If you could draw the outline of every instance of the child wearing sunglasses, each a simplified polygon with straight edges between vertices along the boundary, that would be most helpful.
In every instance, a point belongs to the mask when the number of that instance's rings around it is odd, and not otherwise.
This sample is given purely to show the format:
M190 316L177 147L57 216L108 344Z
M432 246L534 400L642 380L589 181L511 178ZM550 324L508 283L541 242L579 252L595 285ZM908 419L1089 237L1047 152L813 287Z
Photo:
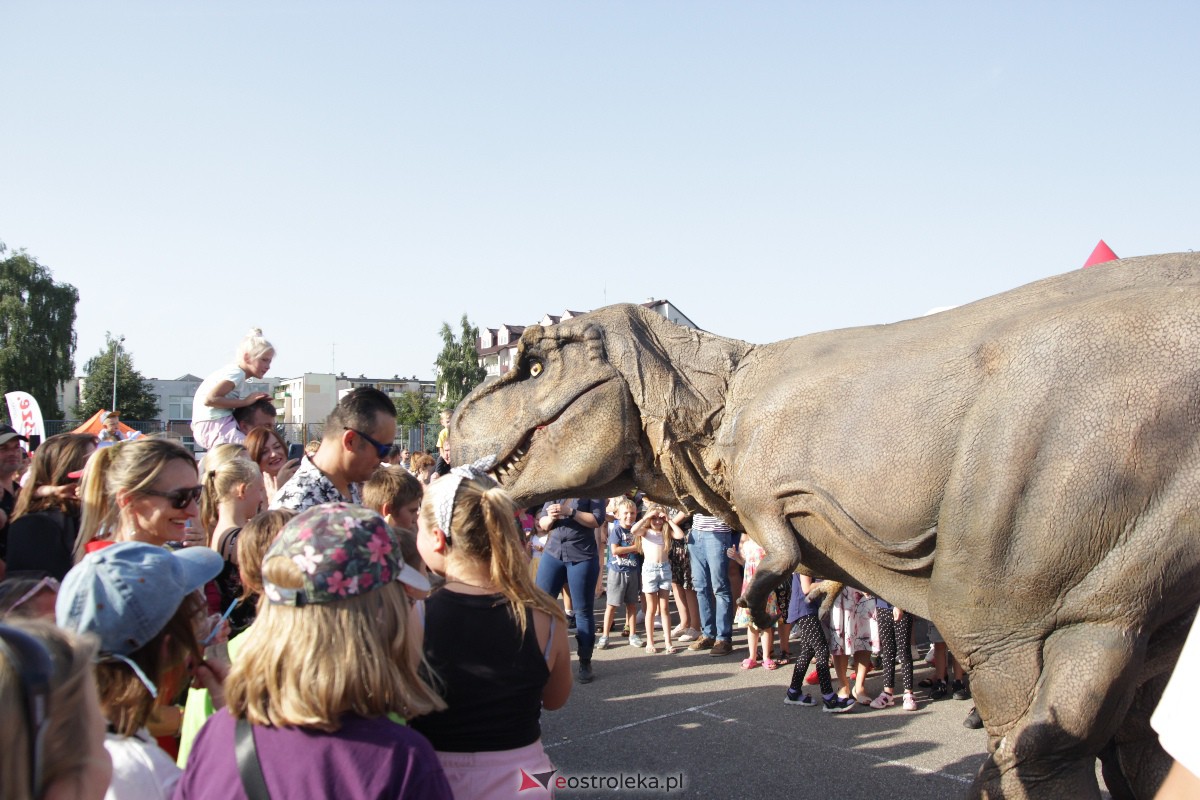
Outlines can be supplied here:
M98 450L94 455L85 474L81 492L83 512L81 525L75 548L77 562L85 551L91 551L115 542L141 542L162 546L183 541L186 531L198 515L201 491L195 459L182 445L167 439L141 438Z
M205 602L197 590L218 574L224 562L212 549L198 547L175 551L140 542L122 542L89 554L65 576L56 604L56 620L63 629L93 635L99 643L95 674L101 710L109 728L104 745L113 761L113 776L108 798L168 799L181 773L171 757L157 745L146 729L156 706L171 703L190 680L189 670L207 688L218 706L224 704L221 690L224 668L208 666L203 660L199 642Z

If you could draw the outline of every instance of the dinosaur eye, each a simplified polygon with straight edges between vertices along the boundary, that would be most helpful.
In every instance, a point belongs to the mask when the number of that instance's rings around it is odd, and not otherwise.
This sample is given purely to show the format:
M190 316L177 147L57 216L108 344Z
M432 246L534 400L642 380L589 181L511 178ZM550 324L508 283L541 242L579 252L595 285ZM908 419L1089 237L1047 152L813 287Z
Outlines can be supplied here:
M539 376L543 371L543 367L541 363L536 361L532 361L529 367L529 372L531 377L535 378Z

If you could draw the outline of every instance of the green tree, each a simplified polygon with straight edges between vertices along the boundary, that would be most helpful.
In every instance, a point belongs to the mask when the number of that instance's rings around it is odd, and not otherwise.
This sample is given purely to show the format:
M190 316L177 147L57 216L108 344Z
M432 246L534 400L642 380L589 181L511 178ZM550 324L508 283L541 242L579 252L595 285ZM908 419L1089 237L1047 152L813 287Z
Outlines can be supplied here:
M0 394L12 391L28 391L37 401L46 419L62 418L64 411L57 406L57 392L59 384L74 377L74 357L76 345L75 321L78 292L73 285L55 282L50 271L34 258L22 250L0 259ZM8 251L0 241L0 258Z
M99 354L88 360L84 368L87 376L77 413L81 419L85 419L101 409L109 409L112 403L114 351L117 364L117 408L124 420L156 420L160 410L152 383L146 379L134 368L131 355L123 347L120 340L115 340L106 331L106 345Z
M476 346L479 336L479 329L471 324L465 312L461 320L461 335L457 339L448 323L443 322L440 332L444 345L435 362L437 373L437 392L444 408L453 408L476 386L483 382L487 372L479 363Z
M436 403L421 392L405 391L396 399L397 415L397 425L401 427L412 428L435 421L437 412Z

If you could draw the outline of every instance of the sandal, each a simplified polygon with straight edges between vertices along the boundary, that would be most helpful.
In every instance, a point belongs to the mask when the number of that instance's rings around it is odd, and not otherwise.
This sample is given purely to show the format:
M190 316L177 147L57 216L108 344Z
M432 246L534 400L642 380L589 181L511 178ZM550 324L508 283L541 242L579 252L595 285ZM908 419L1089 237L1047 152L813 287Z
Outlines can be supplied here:
M661 652L668 655L673 654L677 652L676 647L672 645L666 645Z
M895 705L895 699L893 694L884 691L875 699L870 702L870 707L874 709L881 709L893 706Z
M778 662L770 658L766 658L763 662L763 667L768 670L775 670L778 666Z
M648 643L645 648L647 654L656 654L658 651L653 643Z
M753 658L747 658L742 661L741 666L742 669L751 669L757 666L757 661Z

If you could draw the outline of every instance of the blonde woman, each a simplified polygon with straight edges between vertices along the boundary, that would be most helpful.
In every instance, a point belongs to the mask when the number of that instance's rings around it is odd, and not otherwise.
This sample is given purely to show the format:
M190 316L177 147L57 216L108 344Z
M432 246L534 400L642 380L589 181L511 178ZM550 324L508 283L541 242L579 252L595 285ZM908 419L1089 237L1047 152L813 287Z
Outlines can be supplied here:
M82 520L75 548L75 560L79 561L84 553L118 542L142 542L161 546L171 542L182 542L188 529L197 516L201 492L195 460L189 450L169 439L140 438L99 449L88 463L81 492Z
M451 798L443 771L428 741L405 724L406 719L444 707L444 703L417 672L421 657L421 633L399 581L429 585L399 559L399 547L382 518L369 510L343 503L315 505L287 523L263 560L264 602L225 684L226 708L211 717L194 742L175 798L239 797L245 794L235 752L235 741L249 744L270 797Z
M0 627L0 717L6 721L0 728L0 796L9 800L39 800L43 798L74 798L78 800L98 800L104 797L112 776L112 763L104 747L105 727L91 670L96 645L60 629L49 622L6 620ZM37 719L30 719L40 704L44 718L44 729L37 731Z
M445 586L426 600L425 652L431 668L445 687L446 709L415 720L413 725L431 740L457 798L547 797L550 792L522 781L522 771L532 774L553 770L541 743L540 711L562 708L570 693L572 680L565 617L553 599L536 586L529 574L523 536L516 526L514 506L509 496L482 472L483 466L456 467L433 483L426 492L418 522L418 549L430 569L446 578Z

